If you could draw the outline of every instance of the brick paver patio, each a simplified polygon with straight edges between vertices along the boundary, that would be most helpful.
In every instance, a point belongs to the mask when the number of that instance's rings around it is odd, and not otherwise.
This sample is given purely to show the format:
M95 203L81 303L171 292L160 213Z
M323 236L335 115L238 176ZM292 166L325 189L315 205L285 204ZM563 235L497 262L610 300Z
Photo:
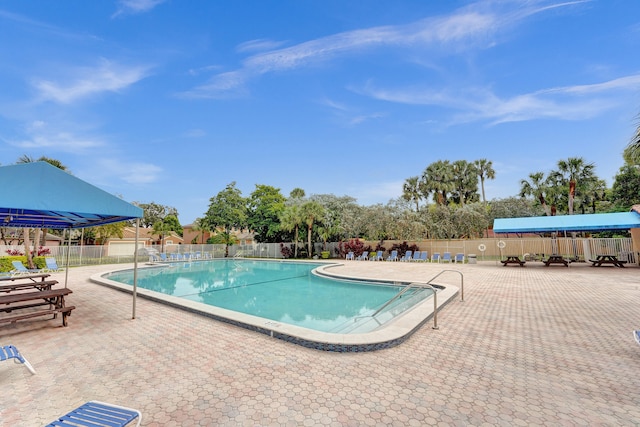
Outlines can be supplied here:
M474 265L448 265L350 261L341 269L355 276L424 281L446 267L463 271L465 283L465 301L454 300L438 314L440 330L433 330L430 321L402 345L378 352L341 354L311 350L144 299L137 299L137 319L131 320L131 295L88 282L89 275L121 266L82 267L70 270L68 303L77 306L64 329L59 318L0 326L0 345L15 344L37 369L37 376L15 363L0 362L0 426L41 426L88 400L102 400L142 410L144 426L238 425L242 426L481 425L525 426L532 425L640 425L640 347L633 340L631 331L640 327L640 269L573 265L569 268L530 262L523 268L484 262ZM454 273L438 283L457 285L460 277ZM53 277L63 282L65 273L55 273Z

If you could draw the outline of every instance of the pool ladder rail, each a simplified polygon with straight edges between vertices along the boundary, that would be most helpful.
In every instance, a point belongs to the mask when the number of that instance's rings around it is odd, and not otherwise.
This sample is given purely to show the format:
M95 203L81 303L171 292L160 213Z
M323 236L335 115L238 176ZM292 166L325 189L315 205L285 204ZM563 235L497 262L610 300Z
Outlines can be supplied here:
M384 304L370 316L365 316L374 318L387 307L411 289L416 288L429 288L433 291L434 305L433 317L434 321L433 329L439 329L437 322L437 285L433 286L432 284L435 279L446 272L454 272L460 274L461 280L461 301L464 301L464 278L463 273L457 270L453 270L447 269L440 272L426 282L412 282L407 285L397 294Z

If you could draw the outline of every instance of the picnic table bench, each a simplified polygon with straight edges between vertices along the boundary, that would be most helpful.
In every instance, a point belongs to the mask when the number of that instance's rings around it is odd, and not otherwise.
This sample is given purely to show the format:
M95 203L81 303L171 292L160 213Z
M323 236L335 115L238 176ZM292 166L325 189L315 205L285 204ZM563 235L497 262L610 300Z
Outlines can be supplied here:
M570 266L569 265L569 261L565 259L560 255L551 255L547 258L548 259L543 261L545 265L547 267L551 264L562 264L566 267Z
M50 290L52 286L58 283L58 281L54 280L47 281L43 280L38 282L27 282L4 284L0 284L0 293L4 292L6 293L23 290L31 290L36 289L41 291L44 290Z
M34 273L36 274L14 275L8 276L4 276L0 277L0 281L13 281L25 279L29 279L34 282L39 278L42 282L43 281L51 275L47 273ZM6 273L0 273L1 274L8 274Z
M13 322L20 320L49 315L53 315L54 320L60 312L62 315L62 322L63 326L67 326L67 318L75 307L65 305L64 297L73 292L67 288L56 289L38 290L31 292L11 292L4 295L0 295L0 313L4 312L8 314L18 310L20 313L13 314L6 316L0 316L0 323ZM49 306L45 309L22 311L24 310L44 306Z
M592 259L588 260L592 263L591 267L599 267L605 264L611 264L618 267L622 268L627 261L620 260L614 255L603 254L605 255L597 255L595 260Z
M517 264L523 267L525 263L525 261L521 260L519 256L517 255L507 255L505 260L500 260L504 267L508 264Z

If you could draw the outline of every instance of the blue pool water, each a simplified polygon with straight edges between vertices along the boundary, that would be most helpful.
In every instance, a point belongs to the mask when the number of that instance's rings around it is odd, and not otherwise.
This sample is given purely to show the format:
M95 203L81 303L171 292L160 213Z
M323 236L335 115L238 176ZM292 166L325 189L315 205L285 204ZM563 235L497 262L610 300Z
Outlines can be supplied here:
M324 332L344 333L371 331L410 306L431 295L429 290L417 289L408 293L371 321L371 315L397 294L404 287L391 284L356 281L336 280L315 275L310 271L323 264L244 260L215 260L187 263L172 263L161 267L138 270L138 287L234 311ZM133 284L133 270L110 272L105 278L125 284Z

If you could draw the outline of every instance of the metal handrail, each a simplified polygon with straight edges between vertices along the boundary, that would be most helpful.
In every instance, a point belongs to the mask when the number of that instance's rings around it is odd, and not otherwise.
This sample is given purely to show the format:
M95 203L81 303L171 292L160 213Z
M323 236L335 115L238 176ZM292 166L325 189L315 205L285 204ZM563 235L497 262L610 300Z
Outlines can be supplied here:
M461 285L460 290L462 303L464 300L464 277L463 273L457 270L447 269L448 270L443 270L434 276L425 283L419 282L413 282L404 287L401 291L388 301L374 313L369 317L375 318L375 316L410 289L416 287L428 287L433 291L434 305L433 317L434 321L433 329L439 329L437 322L437 292L435 288L431 283L439 276L446 272L455 272L461 275Z

